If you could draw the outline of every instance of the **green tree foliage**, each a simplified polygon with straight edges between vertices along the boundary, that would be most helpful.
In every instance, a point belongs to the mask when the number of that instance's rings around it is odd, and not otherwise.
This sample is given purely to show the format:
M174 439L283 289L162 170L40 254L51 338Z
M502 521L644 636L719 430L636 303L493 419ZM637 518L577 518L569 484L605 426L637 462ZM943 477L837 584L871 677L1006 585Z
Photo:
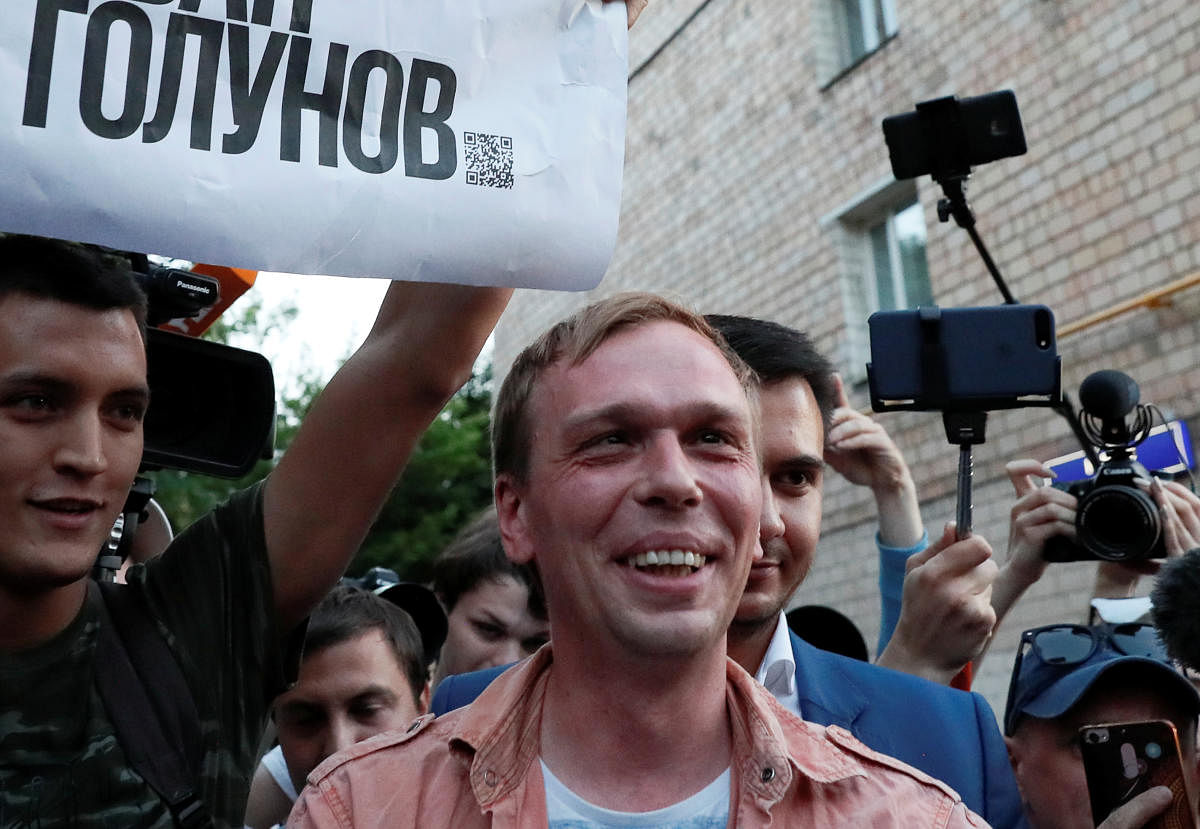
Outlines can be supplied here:
M349 571L356 576L373 566L390 567L409 580L428 581L433 560L459 529L491 500L489 421L492 370L488 366L478 370L436 418L420 442ZM232 493L266 476L274 466L275 460L263 460L243 479L231 480L173 470L152 472L157 488L156 497L178 531L229 497ZM275 448L275 459L285 450L324 384L311 371L296 379L275 378L285 390L278 403ZM206 339L238 345L260 341L271 331L286 326L296 313L293 307L265 315L260 302L252 302L226 323L222 317L205 335Z
M429 581L433 560L459 529L490 502L492 482L490 463L489 415L491 396L491 367L476 370L471 379L449 403L426 431L349 571L358 574L373 566L391 567L408 580Z

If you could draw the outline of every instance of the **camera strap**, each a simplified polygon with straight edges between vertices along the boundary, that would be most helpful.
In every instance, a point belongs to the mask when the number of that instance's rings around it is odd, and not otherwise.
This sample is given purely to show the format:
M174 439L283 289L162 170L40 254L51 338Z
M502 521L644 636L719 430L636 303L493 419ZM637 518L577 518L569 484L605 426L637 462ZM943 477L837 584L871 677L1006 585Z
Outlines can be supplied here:
M176 824L183 829L207 829L215 825L196 789L202 753L199 717L192 694L178 663L137 592L119 584L88 581L88 599L98 607L100 615L95 664L96 684L125 755L134 769L168 805Z

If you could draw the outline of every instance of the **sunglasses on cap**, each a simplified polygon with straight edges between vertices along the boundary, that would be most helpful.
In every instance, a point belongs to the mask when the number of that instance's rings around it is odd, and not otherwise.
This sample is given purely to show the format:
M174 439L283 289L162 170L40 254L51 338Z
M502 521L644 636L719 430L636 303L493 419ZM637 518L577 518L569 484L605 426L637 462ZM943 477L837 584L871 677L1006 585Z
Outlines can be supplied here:
M1019 713L1014 711L1023 662L1026 658L1034 658L1046 665L1068 667L1086 662L1104 645L1123 655L1154 659L1168 665L1172 664L1154 626L1146 623L1135 622L1089 626L1077 624L1055 624L1027 630L1022 633L1015 659L1005 711L1005 733L1011 734Z

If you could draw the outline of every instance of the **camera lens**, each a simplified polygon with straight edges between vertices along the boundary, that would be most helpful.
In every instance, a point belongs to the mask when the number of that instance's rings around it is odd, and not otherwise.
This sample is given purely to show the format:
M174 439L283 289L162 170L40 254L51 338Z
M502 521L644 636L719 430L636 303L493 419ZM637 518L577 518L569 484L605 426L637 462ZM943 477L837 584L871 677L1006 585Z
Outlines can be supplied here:
M1151 759L1159 759L1162 755L1162 748L1157 742L1150 742L1145 747L1144 752L1147 757Z
M1146 558L1152 553L1159 538L1160 526L1157 507L1151 498L1139 489L1122 485L1097 486L1079 501L1077 515L1078 542L1098 558L1116 561Z

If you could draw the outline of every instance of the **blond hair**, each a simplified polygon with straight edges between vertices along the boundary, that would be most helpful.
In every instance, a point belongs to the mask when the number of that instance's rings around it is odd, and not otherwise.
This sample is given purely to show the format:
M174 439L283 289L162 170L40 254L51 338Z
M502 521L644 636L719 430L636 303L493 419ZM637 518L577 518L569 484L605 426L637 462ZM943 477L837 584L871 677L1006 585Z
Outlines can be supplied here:
M553 326L522 351L515 360L499 391L492 422L493 468L496 475L509 474L519 481L526 481L531 437L527 414L528 403L537 382L546 369L562 360L571 366L579 365L618 331L657 321L678 323L697 333L714 344L726 359L742 387L751 395L757 386L757 378L749 367L727 344L719 332L700 315L681 305L653 294L641 292L627 292L593 303Z

